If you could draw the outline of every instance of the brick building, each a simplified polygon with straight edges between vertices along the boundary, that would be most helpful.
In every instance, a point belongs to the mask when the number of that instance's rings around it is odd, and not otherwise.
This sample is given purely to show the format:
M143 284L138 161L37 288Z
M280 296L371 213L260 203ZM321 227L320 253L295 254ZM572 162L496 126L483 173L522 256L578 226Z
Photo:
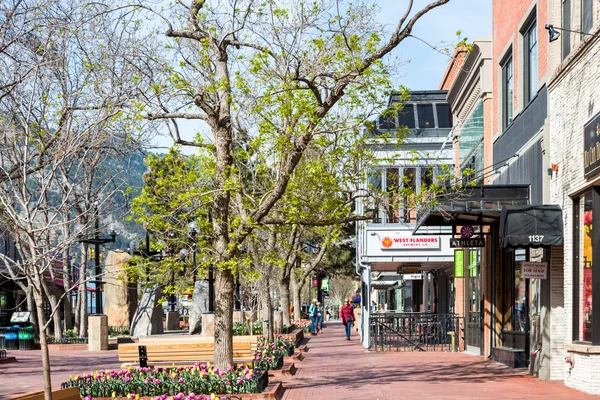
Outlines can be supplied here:
M563 340L564 346L552 359L550 371L552 379L564 379L565 385L593 394L600 394L600 250L600 231L592 228L600 225L600 178L598 174L600 167L600 100L600 38L591 35L600 35L600 0L548 0L549 23L556 27L551 36L548 52L548 103L550 133L551 187L551 201L562 206L564 214L564 262L552 270L552 297L557 305L563 300L563 316L552 325L551 336ZM546 44L549 38L547 31L543 37Z

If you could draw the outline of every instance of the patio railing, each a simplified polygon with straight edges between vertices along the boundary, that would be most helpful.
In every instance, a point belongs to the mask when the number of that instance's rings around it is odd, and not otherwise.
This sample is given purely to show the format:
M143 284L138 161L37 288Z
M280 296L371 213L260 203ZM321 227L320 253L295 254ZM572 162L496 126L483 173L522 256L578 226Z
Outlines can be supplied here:
M380 351L456 351L463 348L462 339L462 330L464 326L464 318L453 314L409 313L377 313L370 316L370 349Z

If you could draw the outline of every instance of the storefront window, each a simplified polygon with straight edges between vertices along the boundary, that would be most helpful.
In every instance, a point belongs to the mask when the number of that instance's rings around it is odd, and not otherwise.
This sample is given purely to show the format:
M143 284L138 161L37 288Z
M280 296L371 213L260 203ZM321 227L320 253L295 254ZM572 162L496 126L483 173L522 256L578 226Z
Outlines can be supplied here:
M583 201L580 205L581 209L580 214L580 247L581 261L579 267L579 312L580 328L578 341L592 341L592 256L593 252L592 241L592 196L591 192L583 196Z
M515 272L514 276L515 280L514 287L514 298L513 327L513 331L522 332L527 332L527 326L528 312L526 280L522 278L521 273L522 271L519 264L519 261L526 261L527 257L526 250L522 249L517 249L515 252Z

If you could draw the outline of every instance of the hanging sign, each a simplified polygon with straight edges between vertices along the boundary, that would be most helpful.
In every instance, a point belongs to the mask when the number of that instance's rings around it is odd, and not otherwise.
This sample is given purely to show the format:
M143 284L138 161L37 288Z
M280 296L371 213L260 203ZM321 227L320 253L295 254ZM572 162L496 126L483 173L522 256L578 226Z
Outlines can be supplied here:
M28 322L30 316L30 312L14 312L10 320L11 323L23 323Z
M391 235L383 237L380 244L382 249L386 250L391 249L440 249L440 237L424 236L412 236L408 237L404 236L393 236Z
M586 178L596 174L600 171L600 112L593 119L584 126L584 174Z
M419 273L417 274L403 274L402 276L402 280L421 280L423 279L423 275Z
M464 276L464 250L460 249L462 250L455 250L454 253L454 262L455 274L455 278L463 278Z
M547 263L541 262L521 262L521 266L522 270L521 277L524 279L547 279Z
M453 248L464 248L477 247L475 248L485 247L485 238L482 237L480 238L462 239L450 238L450 247Z
M478 266L477 256L478 250L474 249L470 249L470 256L469 273L470 277L477 277L477 264Z

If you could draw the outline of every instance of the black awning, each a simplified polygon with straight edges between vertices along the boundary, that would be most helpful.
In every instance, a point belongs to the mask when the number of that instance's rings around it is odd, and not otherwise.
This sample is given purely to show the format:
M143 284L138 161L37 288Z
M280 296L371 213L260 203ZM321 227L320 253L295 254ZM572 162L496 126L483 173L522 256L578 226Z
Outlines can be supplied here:
M502 248L515 247L547 247L551 245L561 245L563 242L563 227L562 210L560 206L556 205L524 205L522 206L507 206L503 207L500 219L500 235Z

